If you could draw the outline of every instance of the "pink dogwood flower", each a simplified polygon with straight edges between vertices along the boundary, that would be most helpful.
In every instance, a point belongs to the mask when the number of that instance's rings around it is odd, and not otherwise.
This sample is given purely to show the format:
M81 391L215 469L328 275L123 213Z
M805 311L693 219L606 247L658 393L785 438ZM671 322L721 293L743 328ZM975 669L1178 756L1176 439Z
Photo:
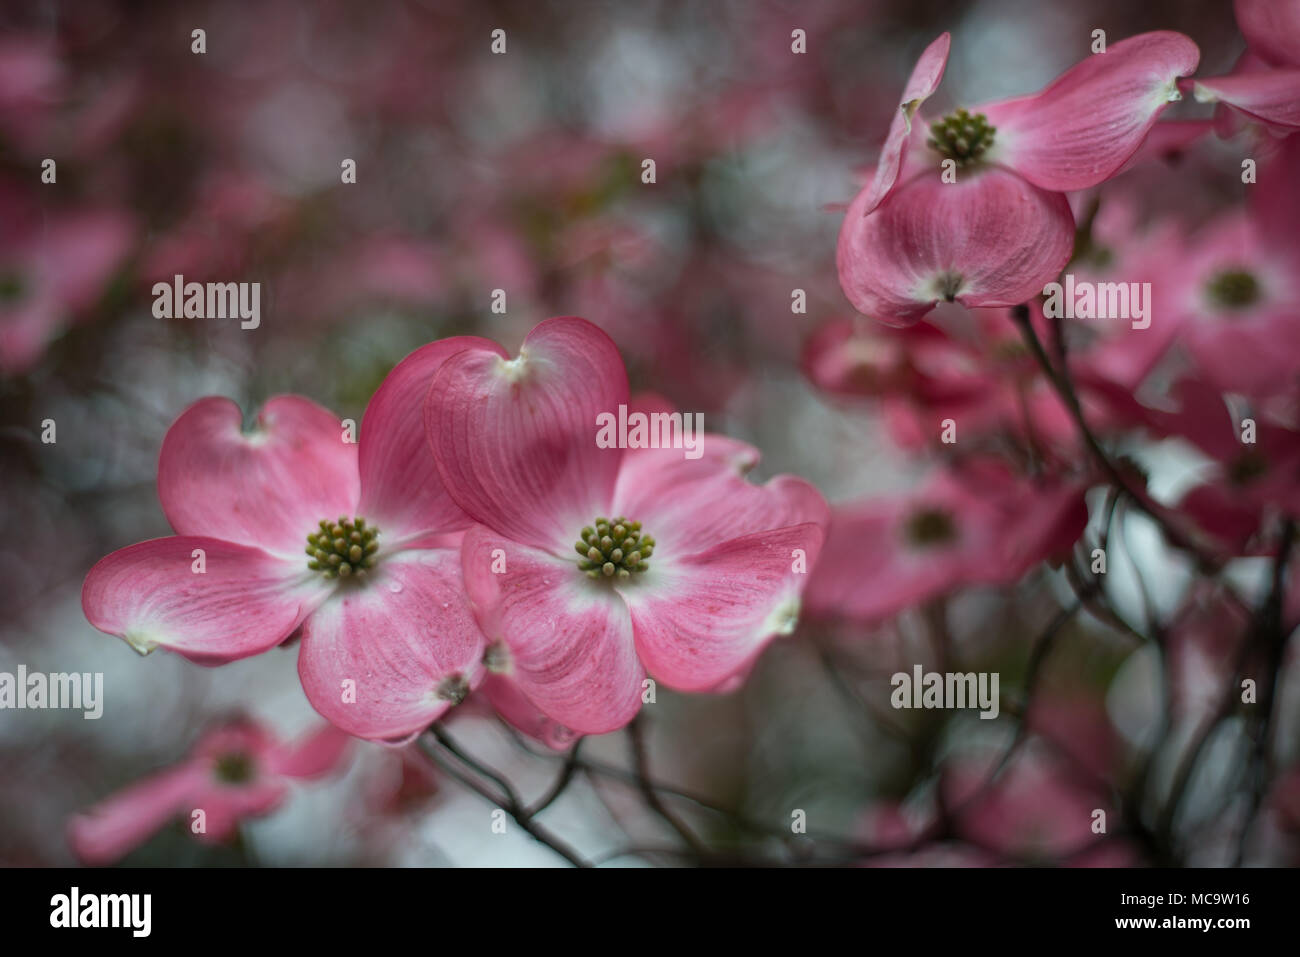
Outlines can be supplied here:
M1160 435L1183 437L1214 461L1199 474L1200 481L1182 494L1177 509L1214 540L1208 544L1227 554L1248 554L1254 552L1256 534L1268 524L1266 520L1276 513L1300 514L1300 432L1257 413L1252 418L1249 442L1242 441L1246 431L1231 413L1221 393L1208 383L1191 378L1176 381L1169 392L1177 403L1175 410L1151 409L1146 411L1149 426Z
M291 781L318 778L337 768L346 756L349 737L328 725L292 744L281 743L270 731L253 721L240 718L211 731L201 739L189 757L176 766L138 782L70 820L67 833L73 851L84 864L111 864L124 857L174 818L185 817L198 841L214 845L231 837L242 819L268 815L281 805L289 793ZM203 830L197 830L193 823L202 820Z
M169 429L160 455L158 485L163 509L178 535L127 546L102 560L88 573L82 605L91 624L123 638L142 653L164 646L200 663L217 664L261 653L300 631L299 674L310 702L324 717L348 732L368 739L398 739L418 732L463 698L480 679L483 640L466 601L460 573L459 538L470 523L438 482L421 423L423 396L434 373L446 358L466 348L486 348L485 340L452 337L420 348L401 362L374 394L366 411L359 443L351 443L337 417L301 396L278 396L265 403L251 432L242 431L240 409L228 399L212 397L195 402Z
M1054 480L1032 481L1015 477L1002 465L991 463L968 466L965 473L942 472L916 492L903 496L874 498L834 507L824 554L805 598L809 613L822 618L876 623L961 586L976 584L1009 584L1020 579L1035 563L1068 552L1088 522L1083 486Z
M1197 232L1178 261L1167 261L1155 287L1169 319L1180 326L1179 336L1206 378L1218 388L1258 397L1276 394L1293 383L1300 354L1300 242L1293 217L1300 214L1300 190L1295 183L1300 171L1300 137L1289 137L1269 160L1261 164L1247 209L1235 209L1221 215Z
M1138 150L1166 104L1181 97L1175 81L1195 70L1200 54L1192 40L1178 33L1158 30L1123 40L1077 64L1038 94L956 111L927 126L918 111L942 81L951 39L945 32L922 53L907 84L872 179L849 206L840 235L836 262L843 291L858 311L891 324L908 324L945 299L971 306L1011 306L1035 296L1068 263L1074 244L1074 222L1064 192L1093 187L1119 172Z
M542 322L529 333L515 359L493 343L474 346L447 360L429 389L425 420L439 475L451 498L480 525L466 533L463 549L465 584L490 645L486 667L511 681L524 700L511 703L517 716L526 704L574 734L604 733L625 725L640 709L646 672L669 687L690 691L712 690L745 671L772 637L793 631L805 582L820 549L826 517L825 501L810 484L782 475L759 487L742 477L758 461L756 449L721 436L702 435L694 459L684 447L626 448L598 441L600 417L630 406L626 372L618 351L606 334L586 320L566 316Z

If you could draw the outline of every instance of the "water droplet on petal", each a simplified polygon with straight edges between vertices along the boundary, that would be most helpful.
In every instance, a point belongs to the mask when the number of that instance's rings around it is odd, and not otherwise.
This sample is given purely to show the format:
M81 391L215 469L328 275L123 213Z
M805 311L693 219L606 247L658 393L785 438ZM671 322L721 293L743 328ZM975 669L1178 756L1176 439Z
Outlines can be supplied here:
M395 594L402 592L402 586L399 582L393 581L388 584L389 591Z

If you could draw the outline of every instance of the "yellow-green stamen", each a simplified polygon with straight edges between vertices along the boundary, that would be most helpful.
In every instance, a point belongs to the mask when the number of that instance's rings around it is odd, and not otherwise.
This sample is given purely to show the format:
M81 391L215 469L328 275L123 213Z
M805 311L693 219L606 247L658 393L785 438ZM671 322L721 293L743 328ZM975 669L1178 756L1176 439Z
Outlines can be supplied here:
M309 556L308 569L321 572L328 579L362 577L375 565L377 558L379 530L359 517L351 519L341 515L337 521L322 519L317 530L308 534L305 552Z
M578 567L593 579L609 578L628 579L634 573L648 570L648 559L652 556L655 543L654 538L643 533L641 523L621 516L611 520L598 516L593 525L582 528L580 540L575 543L575 549L581 557Z
M972 115L962 107L932 125L927 145L946 157L955 160L958 166L964 166L976 162L994 143L996 130L982 113Z

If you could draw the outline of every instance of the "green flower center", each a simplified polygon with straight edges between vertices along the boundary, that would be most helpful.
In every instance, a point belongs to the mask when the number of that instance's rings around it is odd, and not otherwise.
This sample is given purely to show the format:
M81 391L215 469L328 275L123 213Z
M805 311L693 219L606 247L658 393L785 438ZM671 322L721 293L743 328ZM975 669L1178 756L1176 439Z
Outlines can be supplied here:
M308 534L305 552L309 556L308 569L321 572L327 579L362 577L375 565L377 558L379 530L359 517L351 519L341 515L337 521L322 519L317 530Z
M241 784L246 783L254 777L255 764L251 756L243 752L231 752L222 755L217 758L214 765L214 775L218 781L229 784Z
M947 511L937 508L925 507L912 514L905 525L904 534L908 542L916 546L925 547L947 543L954 540L957 534L956 526L951 516Z
M1253 274L1241 269L1230 269L1220 272L1211 279L1207 288L1209 298L1218 306L1228 309L1240 309L1251 305L1259 299L1260 292L1258 282Z
M964 166L976 162L994 144L996 128L990 125L985 115L981 113L972 115L963 107L931 125L927 145L944 156L955 160L958 166Z
M1231 464L1228 470L1229 479L1234 485L1241 486L1248 485L1268 472L1268 461L1262 453L1253 450L1244 453L1238 457Z
M575 545L575 549L582 558L578 566L592 579L619 577L626 580L635 572L645 572L648 568L647 561L653 553L655 542L653 537L643 533L640 522L618 517L612 520L598 516L593 525L582 528L581 538Z

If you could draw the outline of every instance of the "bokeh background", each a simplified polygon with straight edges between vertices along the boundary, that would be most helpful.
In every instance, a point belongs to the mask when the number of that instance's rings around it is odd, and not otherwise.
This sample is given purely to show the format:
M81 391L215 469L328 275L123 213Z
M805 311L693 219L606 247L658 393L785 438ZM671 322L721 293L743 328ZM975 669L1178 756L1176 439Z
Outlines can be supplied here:
M356 421L383 375L411 349L441 336L475 332L515 348L531 325L551 315L579 314L603 326L621 347L636 389L654 391L762 450L761 476L793 471L815 482L832 501L911 487L928 463L888 440L875 404L828 401L800 371L801 345L821 322L849 314L833 265L841 213L874 158L915 55L942 30L953 31L953 56L940 98L969 103L1036 90L1086 54L1094 27L1116 39L1151 28L1180 29L1199 43L1204 72L1226 72L1243 47L1228 2L1044 2L1040 0L629 3L457 2L174 3L37 1L0 7L0 581L4 581L0 670L103 671L107 703L99 722L72 711L0 711L0 864L68 864L67 816L184 755L211 722L243 710L290 736L318 723L298 685L292 648L211 670L161 652L145 658L87 625L79 604L82 577L98 558L125 544L169 533L154 490L156 458L167 425L196 397L227 394L251 415L269 395L296 391ZM890 831L938 789L940 764L1011 740L1018 721L886 713L882 679L932 639L928 614L914 610L872 629L809 624L771 647L744 688L722 696L660 696L647 728L655 777L781 832L800 808L814 831L868 841ZM393 752L357 741L346 773L299 789L278 815L243 826L239 842L214 848L192 842L178 823L127 858L131 864L562 864L518 831L492 835L483 801ZM1082 615L1069 623L1041 695L1044 708L1112 790L1166 708L1157 652L1122 641L1103 623ZM1013 776L996 800L917 863L1066 859L1093 798L1031 766ZM1025 669L1027 641L1061 605L1061 584L1044 568L1011 587L966 589L948 598L947 623L960 660L1002 673L1005 691ZM580 775L546 821L593 857L668 839L633 787L613 773ZM188 279L262 282L262 324L154 318L150 286L178 272ZM1132 563L1144 566L1152 602L1172 615L1187 582L1150 525L1127 517L1132 562L1116 561L1113 601L1140 617ZM451 727L530 795L544 790L560 761L530 754L485 711L469 706ZM1212 204L1220 186L1194 165L1149 185L1151 203L1178 209ZM722 847L798 850L687 803L693 825ZM1189 815L1221 813L1216 785L1236 760L1228 742L1191 785ZM584 742L584 752L618 768L628 761L625 735ZM1095 863L1148 860L1142 847L1116 842ZM1207 838L1190 861L1221 864L1232 856ZM57 184L40 183L43 158L57 159ZM807 291L807 314L791 314L794 288ZM340 183L342 160L356 160L357 183ZM1271 842L1256 858L1276 862L1290 852ZM507 54L489 52L495 28L506 30ZM192 29L206 30L206 54L191 53ZM807 54L791 53L793 29L806 30ZM642 159L655 159L657 183L641 183ZM57 422L57 443L39 441L44 419ZM490 311L494 288L507 294L505 315Z

